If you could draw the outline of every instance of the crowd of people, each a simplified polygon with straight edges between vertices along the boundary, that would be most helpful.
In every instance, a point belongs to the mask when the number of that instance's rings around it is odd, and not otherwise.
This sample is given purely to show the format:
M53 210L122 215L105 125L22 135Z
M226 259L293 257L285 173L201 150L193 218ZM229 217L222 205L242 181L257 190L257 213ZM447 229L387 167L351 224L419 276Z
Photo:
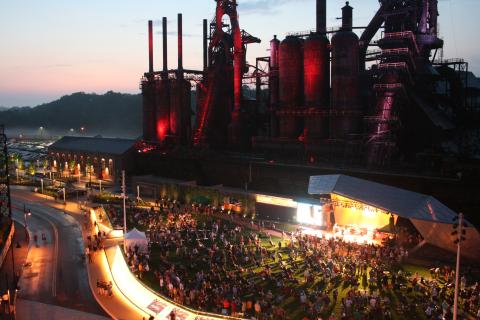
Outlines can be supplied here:
M131 208L130 221L147 231L151 254L142 254L131 248L127 254L131 269L141 278L146 271L154 274L160 292L175 302L195 309L228 315L259 319L391 319L394 315L413 320L419 315L428 319L452 319L453 284L452 270L448 268L434 268L431 277L422 276L417 273L408 274L400 267L409 254L403 241L394 241L384 246L366 244L348 243L340 239L328 239L305 235L300 232L282 233L267 229L259 230L261 225L244 224L244 219L237 221L229 216L222 216L221 210L210 206L194 205L183 205L176 201L160 200L150 209ZM461 313L480 318L480 286L463 276L461 292ZM159 262L152 266L149 258L154 254Z

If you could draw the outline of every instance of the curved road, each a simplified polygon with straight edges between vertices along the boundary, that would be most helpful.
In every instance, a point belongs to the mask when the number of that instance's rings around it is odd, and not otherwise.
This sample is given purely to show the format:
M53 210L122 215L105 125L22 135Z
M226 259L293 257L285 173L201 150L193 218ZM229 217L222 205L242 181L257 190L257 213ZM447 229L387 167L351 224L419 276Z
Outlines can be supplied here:
M14 217L19 221L24 221L23 204L31 211L32 215L27 217L27 225L31 236L30 247L27 260L31 265L25 266L19 285L20 289L19 298L60 306L105 316L105 313L95 300L89 286L87 270L83 261L80 257L83 253L84 248L80 227L75 218L47 205L53 200L40 199L27 191L12 190L12 204ZM35 233L39 239L36 247L33 239ZM42 234L46 235L46 241L42 240Z

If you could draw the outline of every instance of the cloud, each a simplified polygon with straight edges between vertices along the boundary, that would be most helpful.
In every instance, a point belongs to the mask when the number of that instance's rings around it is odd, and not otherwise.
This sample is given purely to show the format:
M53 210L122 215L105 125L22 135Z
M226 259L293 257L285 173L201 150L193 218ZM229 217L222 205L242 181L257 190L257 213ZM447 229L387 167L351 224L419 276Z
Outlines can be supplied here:
M279 7L286 3L299 2L304 2L308 0L251 0L246 2L239 4L238 11L243 14L267 14L265 13L272 14L279 12Z

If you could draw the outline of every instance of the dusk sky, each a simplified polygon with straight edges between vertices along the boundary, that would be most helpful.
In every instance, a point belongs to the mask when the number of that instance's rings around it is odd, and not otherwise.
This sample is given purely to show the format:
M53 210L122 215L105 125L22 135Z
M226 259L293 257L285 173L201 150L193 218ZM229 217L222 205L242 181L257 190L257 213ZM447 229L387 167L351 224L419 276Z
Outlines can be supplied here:
M79 91L103 93L109 90L132 93L138 93L140 76L148 69L147 36L147 19L156 20L155 31L161 33L160 19L165 15L169 20L169 68L176 68L176 13L183 13L184 28L184 68L200 69L202 62L202 18L212 19L215 7L215 0L185 0L181 1L155 0L50 0L46 1L32 0L1 1L0 8L0 106L32 106L56 99L63 95ZM240 27L253 35L261 38L262 43L249 46L247 59L253 64L256 56L266 56L270 40L276 33L282 40L287 32L313 29L315 25L315 0L239 0ZM479 34L480 26L478 15L480 11L480 0L439 0L439 19L441 36L445 39L444 58L461 57L468 61L470 69L480 76ZM354 7L354 25L365 27L379 6L377 0L351 0L350 4ZM344 1L328 0L327 22L329 27L338 26ZM155 34L155 69L161 68L161 35Z

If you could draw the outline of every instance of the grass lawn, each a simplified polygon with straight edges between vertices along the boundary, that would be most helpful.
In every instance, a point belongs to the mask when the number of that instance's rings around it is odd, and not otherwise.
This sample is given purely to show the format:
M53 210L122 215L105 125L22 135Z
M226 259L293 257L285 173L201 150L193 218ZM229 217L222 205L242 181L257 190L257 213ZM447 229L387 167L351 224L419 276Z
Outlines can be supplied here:
M306 266L303 258L296 258L294 266L287 262L287 268L294 270L294 281L288 284L292 290L292 295L285 295L284 299L280 304L285 310L289 319L301 319L308 314L300 305L298 294L303 290L307 293L317 290L329 292L331 303L321 316L327 317L333 312L339 320L342 308L341 301L352 288L339 278L334 285L328 286L321 275L316 274L313 281L306 284L303 273ZM391 310L394 319L425 319L423 306L418 306L416 310L411 313L402 313L396 311L400 301L416 301L419 293L412 292L408 293L404 290L396 292L389 288L380 288L380 297L388 296L391 301ZM274 282L262 278L260 273L264 268L251 264L243 267L247 270L241 274L242 278L251 280L265 291L271 290L275 297L282 294ZM184 278L194 279L195 272L203 268L206 272L207 266L196 265L192 267L193 263L191 257L177 256L175 251L169 251L166 259L168 263L175 264L176 268L185 270ZM159 285L157 280L154 276L154 271L158 269L162 262L160 248L154 244L150 256L150 272L144 273L143 281L154 290L159 291ZM280 252L285 262L288 257L289 249L285 248L286 241L283 241L281 250L278 246L278 242L282 239L272 237L274 247L269 244L269 238L261 238L262 244L269 252ZM407 264L402 266L402 270L412 274L417 272L426 279L430 279L430 272L425 268ZM278 262L273 262L270 258L264 261L271 267L272 274L281 279L282 272ZM204 222L208 225L218 218L198 216L197 225L202 226ZM360 281L359 290L368 290L368 283ZM336 287L338 291L337 303L333 303L333 291ZM242 229L245 239L253 231ZM207 247L212 244L210 239L205 239L204 243ZM227 270L234 270L234 266L227 262ZM224 220L224 225L232 222ZM146 229L141 226L135 225L140 229Z

